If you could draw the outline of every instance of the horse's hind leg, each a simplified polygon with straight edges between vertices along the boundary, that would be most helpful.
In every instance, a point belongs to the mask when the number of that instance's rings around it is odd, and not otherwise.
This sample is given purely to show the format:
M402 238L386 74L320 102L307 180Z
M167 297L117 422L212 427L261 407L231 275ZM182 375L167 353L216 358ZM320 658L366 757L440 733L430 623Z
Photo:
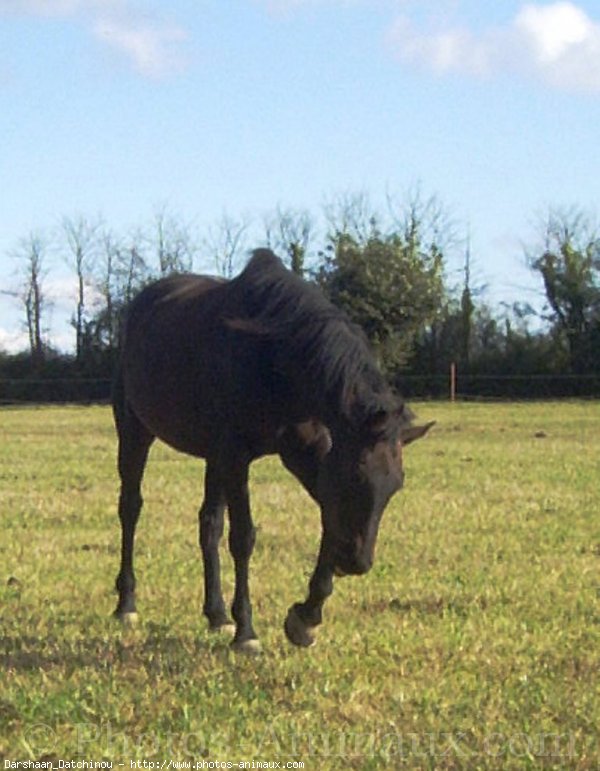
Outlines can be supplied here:
M224 479L225 489L230 521L229 544L235 567L235 587L232 608L232 613L236 626L235 636L232 645L238 651L256 653L260 651L260 646L253 628L252 619L252 609L250 601L248 581L249 577L249 564L255 541L255 530L251 516L248 487L248 463L233 463L228 467Z
M224 526L225 494L215 467L208 461L205 469L204 498L199 514L199 539L202 552L204 567L204 586L205 590L203 612L207 618L211 630L227 630L233 626L226 611L222 593L220 571L219 544L223 534Z
M118 433L118 468L121 481L119 504L119 515L122 532L120 570L115 584L119 595L115 615L123 621L131 621L135 619L136 610L135 601L135 577L133 567L133 556L135 529L142 506L141 483L149 449L154 438L126 406L119 410L115 409L115 417Z

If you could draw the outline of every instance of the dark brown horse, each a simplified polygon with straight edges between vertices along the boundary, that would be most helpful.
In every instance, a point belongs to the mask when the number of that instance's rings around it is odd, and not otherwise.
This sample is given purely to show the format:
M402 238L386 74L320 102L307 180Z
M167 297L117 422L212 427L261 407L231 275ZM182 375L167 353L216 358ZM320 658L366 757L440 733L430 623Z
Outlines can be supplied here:
M119 441L118 464L121 481L119 512L122 529L121 567L116 583L119 594L116 615L125 620L135 614L133 550L135 528L142 505L140 487L150 445L156 437L180 451L206 459L204 499L199 514L200 544L204 562L205 597L203 609L212 630L230 625L221 590L218 546L223 532L225 506L230 514L229 547L235 563L235 586L232 613L235 624L234 648L251 652L260 648L253 628L248 586L249 562L255 540L248 493L248 465L259 456L276 453L321 507L323 539L306 601L291 606L285 622L286 635L294 644L306 646L314 642L314 628L321 623L323 603L333 590L333 575L362 574L371 568L380 518L389 499L403 484L401 447L424 434L430 426L412 426L410 412L392 393L377 368L363 334L315 288L288 271L271 251L257 250L241 275L231 281L185 274L160 280L144 289L129 307L119 371L114 392L114 412Z

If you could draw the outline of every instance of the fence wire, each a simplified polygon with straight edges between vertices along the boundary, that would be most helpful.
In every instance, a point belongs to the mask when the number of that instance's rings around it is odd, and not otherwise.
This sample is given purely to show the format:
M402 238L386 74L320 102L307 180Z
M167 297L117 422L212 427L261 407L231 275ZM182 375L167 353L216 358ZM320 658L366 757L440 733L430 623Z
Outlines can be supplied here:
M600 373L578 375L572 374L524 374L488 373L482 374L458 373L456 380L456 399L461 400L489 399L510 400L576 398L600 398ZM106 403L110 402L112 380L108 378L0 378L0 405L36 403ZM395 387L407 399L449 399L451 390L449 375L441 374L404 374L395 379Z

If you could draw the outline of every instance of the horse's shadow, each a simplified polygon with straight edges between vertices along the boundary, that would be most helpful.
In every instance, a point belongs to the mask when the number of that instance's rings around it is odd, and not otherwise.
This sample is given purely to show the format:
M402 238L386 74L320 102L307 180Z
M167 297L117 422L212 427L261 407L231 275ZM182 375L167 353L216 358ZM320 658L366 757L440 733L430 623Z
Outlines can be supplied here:
M61 670L68 676L73 672L89 669L99 672L112 670L117 667L143 668L149 674L170 676L185 673L199 656L226 654L229 649L229 640L224 636L216 637L212 635L176 636L162 625L149 624L142 630L126 630L103 635L70 639L51 635L42 638L24 635L0 635L0 668L5 672L23 672Z

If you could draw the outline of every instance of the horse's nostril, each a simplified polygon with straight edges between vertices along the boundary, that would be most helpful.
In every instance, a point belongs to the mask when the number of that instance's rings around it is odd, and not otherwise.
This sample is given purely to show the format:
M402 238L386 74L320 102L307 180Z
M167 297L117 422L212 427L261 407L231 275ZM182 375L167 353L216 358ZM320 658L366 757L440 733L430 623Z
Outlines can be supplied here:
M363 575L369 571L372 565L372 561L369 559L357 559L354 572L357 575Z

